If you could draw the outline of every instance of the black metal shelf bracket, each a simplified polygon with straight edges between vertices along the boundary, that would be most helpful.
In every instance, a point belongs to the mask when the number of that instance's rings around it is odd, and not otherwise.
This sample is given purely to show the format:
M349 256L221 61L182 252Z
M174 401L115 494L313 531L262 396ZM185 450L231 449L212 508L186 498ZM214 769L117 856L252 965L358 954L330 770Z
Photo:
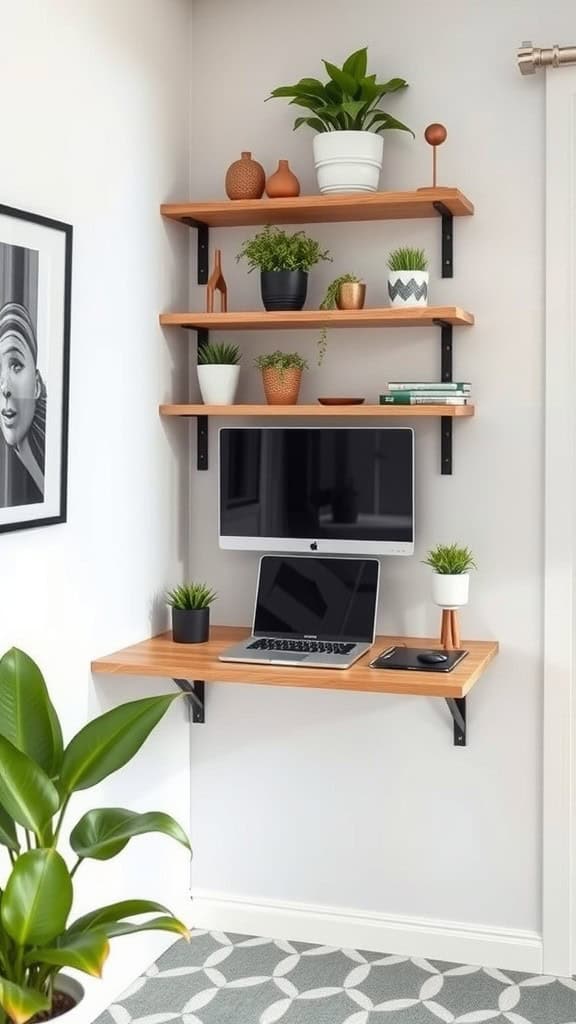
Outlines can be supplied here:
M203 415L196 416L197 424L197 470L202 471L208 470L209 428L208 421L208 417ZM199 353L201 348L209 343L209 332L207 328L197 328L197 348Z
M186 224L197 229L197 283L200 285L207 285L209 273L209 228L207 224L190 217L186 217L182 220Z
M452 278L454 266L453 249L454 230L453 225L453 216L450 210L441 201L433 202L433 206L440 215L442 220L442 228L441 265L442 271L441 276L444 278Z
M443 320L434 320L435 324L441 328L441 382L451 382L453 378L453 325ZM453 423L452 418L442 416L440 420L441 442L441 475L452 475L452 455Z
M446 698L446 702L453 718L454 728L454 746L466 746L467 742L467 719L466 696L459 698Z
M205 682L198 680L191 681L174 677L173 681L184 694L189 707L191 722L202 725L205 721Z

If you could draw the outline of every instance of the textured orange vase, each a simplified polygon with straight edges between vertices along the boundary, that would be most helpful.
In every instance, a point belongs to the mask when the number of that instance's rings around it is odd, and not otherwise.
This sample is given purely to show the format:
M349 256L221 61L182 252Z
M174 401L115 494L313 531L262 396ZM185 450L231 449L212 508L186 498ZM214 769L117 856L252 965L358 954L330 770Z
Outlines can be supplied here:
M297 368L286 369L282 371L271 368L262 370L263 384L267 403L274 405L288 405L297 404L301 384L302 370Z
M262 197L265 185L265 171L261 164L252 159L251 152L245 151L241 153L241 159L232 163L226 172L225 183L225 188L228 198L232 200L249 199L258 199Z
M298 179L289 166L288 160L280 160L276 172L269 177L266 183L266 194L270 198L297 197L300 193L300 184Z

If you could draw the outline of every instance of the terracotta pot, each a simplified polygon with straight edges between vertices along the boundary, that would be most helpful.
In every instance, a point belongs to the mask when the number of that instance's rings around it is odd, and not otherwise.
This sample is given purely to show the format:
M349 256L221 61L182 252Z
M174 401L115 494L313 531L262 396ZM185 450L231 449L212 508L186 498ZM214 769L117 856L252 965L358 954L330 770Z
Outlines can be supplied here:
M349 309L360 309L364 307L366 291L366 285L361 282L344 282L339 287L338 294L336 300L337 307L342 310Z
M279 160L277 171L269 177L266 183L266 193L269 198L297 197L300 193L300 184L298 179L294 173L290 169L288 160Z
M226 172L225 183L225 190L230 200L251 199L258 199L262 197L265 185L265 171L261 164L252 159L251 151L243 151L240 159L232 163Z
M262 379L267 403L274 405L288 405L297 404L302 376L302 370L297 368L288 369L281 371L272 368L262 369Z

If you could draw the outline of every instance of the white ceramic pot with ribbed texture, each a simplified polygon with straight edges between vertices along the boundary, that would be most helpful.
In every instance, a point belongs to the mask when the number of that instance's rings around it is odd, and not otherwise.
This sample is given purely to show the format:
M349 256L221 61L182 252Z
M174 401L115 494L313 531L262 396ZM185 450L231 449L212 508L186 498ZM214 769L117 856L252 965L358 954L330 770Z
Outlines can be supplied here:
M367 131L341 131L317 133L313 141L313 152L319 190L322 194L374 192L378 190L383 159L383 136Z

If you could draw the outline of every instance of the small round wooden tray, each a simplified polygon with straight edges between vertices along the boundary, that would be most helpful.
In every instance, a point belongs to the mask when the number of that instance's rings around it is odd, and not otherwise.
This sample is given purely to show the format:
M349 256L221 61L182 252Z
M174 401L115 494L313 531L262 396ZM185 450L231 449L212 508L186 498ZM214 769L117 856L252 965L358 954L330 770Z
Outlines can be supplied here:
M359 398L355 397L320 397L316 400L321 404L327 406L359 405L363 404L365 401L364 397Z

